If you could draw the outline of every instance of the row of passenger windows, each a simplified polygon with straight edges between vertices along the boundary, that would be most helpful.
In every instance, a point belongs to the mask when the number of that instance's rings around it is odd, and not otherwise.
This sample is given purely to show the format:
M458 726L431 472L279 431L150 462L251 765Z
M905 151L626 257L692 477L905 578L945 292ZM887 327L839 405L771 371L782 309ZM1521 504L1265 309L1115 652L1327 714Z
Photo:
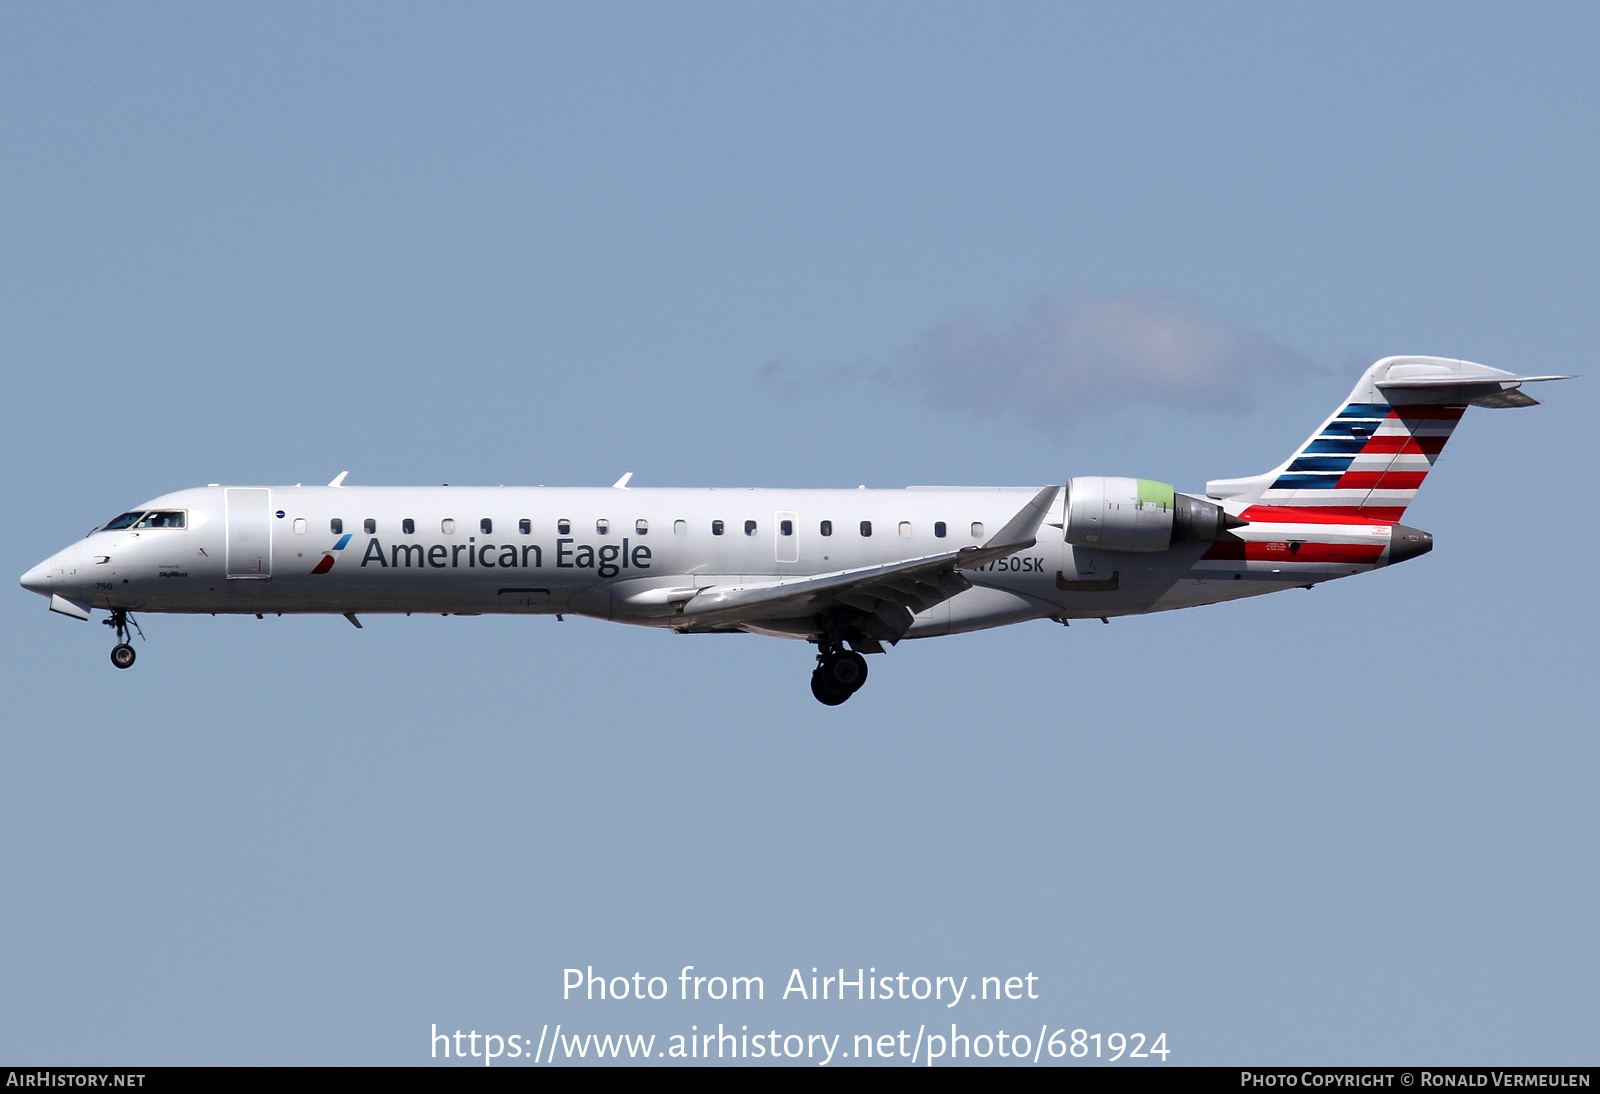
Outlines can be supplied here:
M794 521L784 518L778 522L779 535L790 536L794 534ZM932 524L935 538L946 538L948 534L947 522L939 521ZM910 538L913 533L912 522L902 520L898 525L898 534L903 538ZM831 537L834 533L833 521L825 520L820 522L818 530L822 537ZM873 521L860 521L858 528L861 537L873 536ZM746 519L743 530L745 535L754 536L758 530L758 522ZM719 536L725 534L725 523L720 520L713 520L711 527L712 534ZM981 538L985 532L983 522L972 522L971 535L975 538ZM675 531L684 532L684 521L677 521Z
M783 519L778 522L779 535L790 536L795 534L794 520ZM830 538L834 533L834 523L828 519L819 523L819 535ZM948 534L947 522L937 521L932 525L935 538L946 538ZM441 533L447 535L456 533L456 521L446 517L440 524ZM898 534L903 538L910 538L913 533L912 522L902 520L898 525ZM594 522L597 535L604 536L610 534L610 522L604 518ZM859 522L859 536L870 538L873 534L873 524L869 519ZM416 528L414 519L406 518L401 521L401 533L414 536ZM634 534L640 536L649 534L648 520L639 519L634 522ZM557 521L557 533L564 536L571 534L572 522L566 518ZM758 531L758 521L747 520L742 523L745 536L755 536ZM489 517L479 520L480 534L487 535L493 534L493 521ZM532 522L524 517L518 521L518 532L523 535L532 535ZM711 533L716 536L725 535L726 525L723 520L712 520ZM362 524L365 534L371 535L377 532L377 520L367 517ZM342 518L331 518L330 531L336 535L345 533ZM972 522L970 535L976 539L984 536L983 522ZM687 521L680 519L674 522L674 534L687 534ZM300 517L294 521L294 532L303 534L307 529L307 522Z
M451 535L456 533L456 521L451 518L443 518L440 523L441 534ZM405 535L415 535L416 522L409 517L401 521L401 532ZM493 534L494 521L490 518L482 518L479 522L479 532L484 535ZM532 521L526 517L518 520L518 532L523 535L532 535ZM362 523L363 533L371 535L377 532L377 520L367 517ZM330 530L334 535L344 534L344 523L342 518L331 518ZM642 536L648 535L648 520L640 519L634 523L634 534ZM600 518L596 523L596 532L600 535L607 535L610 531L610 521ZM567 535L571 533L571 520L563 519L557 522L558 535ZM306 530L304 519L296 519L294 531L302 533ZM675 531L682 533L686 531L685 521L676 521Z

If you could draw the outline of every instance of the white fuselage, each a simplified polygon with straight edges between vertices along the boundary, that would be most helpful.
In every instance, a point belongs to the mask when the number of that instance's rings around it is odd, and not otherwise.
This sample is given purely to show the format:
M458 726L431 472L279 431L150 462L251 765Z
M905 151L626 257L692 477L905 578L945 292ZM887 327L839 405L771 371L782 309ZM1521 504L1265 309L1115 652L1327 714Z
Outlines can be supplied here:
M832 490L617 488L310 487L194 488L154 499L142 508L184 512L183 527L97 531L38 566L23 581L31 589L110 611L202 613L571 613L682 630L735 629L805 638L805 621L756 621L725 628L688 624L665 598L672 589L722 586L775 576L822 574L980 545L1034 496L1035 488L935 488ZM1348 576L1387 562L1388 525L1254 525L1239 529L1234 559L1202 542L1145 553L1088 550L1064 542L1064 494L1029 548L962 574L974 587L918 614L906 637L927 637L1039 618L1093 618L1155 611L1221 601ZM1322 551L1299 552L1304 542L1327 545Z

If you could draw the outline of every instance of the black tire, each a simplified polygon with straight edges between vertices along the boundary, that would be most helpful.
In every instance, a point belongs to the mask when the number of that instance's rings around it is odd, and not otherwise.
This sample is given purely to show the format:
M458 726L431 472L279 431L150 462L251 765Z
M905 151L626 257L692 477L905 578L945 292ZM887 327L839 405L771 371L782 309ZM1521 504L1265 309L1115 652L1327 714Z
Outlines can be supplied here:
M842 704L850 698L851 691L834 688L824 674L824 670L819 666L813 673L811 679L811 689L815 698L824 705L835 706Z
M829 677L831 684L852 694L865 684L868 673L867 662L862 655L853 651L846 651L824 662L823 670Z
M126 643L120 643L113 647L110 655L113 665L121 670L132 666L136 658L136 653L132 646Z

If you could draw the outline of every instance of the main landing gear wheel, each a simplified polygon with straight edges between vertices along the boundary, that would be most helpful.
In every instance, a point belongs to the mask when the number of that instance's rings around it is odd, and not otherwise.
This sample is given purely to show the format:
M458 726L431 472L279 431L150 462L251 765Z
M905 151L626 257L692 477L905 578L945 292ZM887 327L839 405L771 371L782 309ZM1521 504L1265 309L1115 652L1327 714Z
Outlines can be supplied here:
M823 670L819 667L813 671L811 679L811 689L815 698L820 702L829 706L836 706L842 704L849 698L851 693L832 690L823 675Z
M831 683L853 694L863 686L868 674L868 668L865 658L860 654L853 651L847 651L825 660L821 666Z
M819 664L812 674L811 685L814 696L825 705L836 706L846 701L865 684L868 672L866 661L860 654L853 651L846 651L821 655Z
M110 655L113 665L120 669L125 669L133 665L136 655L134 648L126 643L119 643L113 647Z

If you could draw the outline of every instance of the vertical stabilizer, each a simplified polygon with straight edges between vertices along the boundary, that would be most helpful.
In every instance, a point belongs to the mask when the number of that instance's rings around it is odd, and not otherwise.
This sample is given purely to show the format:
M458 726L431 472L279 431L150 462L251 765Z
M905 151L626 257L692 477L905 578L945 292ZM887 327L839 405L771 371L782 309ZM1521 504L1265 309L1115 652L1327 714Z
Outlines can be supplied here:
M1502 408L1537 405L1537 401L1520 391L1521 383L1566 378L1557 376L1523 377L1475 363L1444 358L1407 356L1385 358L1369 368L1348 397L1287 461L1268 473L1244 479L1209 481L1206 494L1242 509L1245 519L1271 518L1270 509L1294 509L1296 519L1311 522L1365 520L1397 523L1439 456L1468 405Z

